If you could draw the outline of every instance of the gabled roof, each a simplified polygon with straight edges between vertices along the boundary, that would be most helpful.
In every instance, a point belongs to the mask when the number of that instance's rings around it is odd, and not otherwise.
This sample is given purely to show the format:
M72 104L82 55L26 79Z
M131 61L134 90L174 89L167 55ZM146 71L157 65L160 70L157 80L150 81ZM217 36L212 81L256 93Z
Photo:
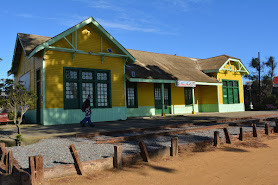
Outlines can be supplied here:
M151 79L175 80L189 81L204 82L214 83L218 83L217 79L213 77L210 77L199 70L199 67L195 59L190 58L171 55L155 53L135 50L131 50L127 50L136 58L135 63L130 65L126 65L126 74L130 77L134 78ZM135 72L135 77L132 77L132 71Z
M204 71L207 70L219 70L227 60L231 58L232 59L241 60L237 58L236 58L226 55L222 55L218 56L205 59L201 59L197 61L198 65L200 66L200 70Z
M131 63L132 63L136 60L135 59L117 40L111 35L95 20L91 17L87 19L66 30L63 32L53 37L48 37L28 34L18 33L15 46L14 55L12 63L12 67L10 71L7 73L11 74L15 73L17 69L21 55L22 50L23 50L28 58L32 57L34 55L42 50L43 50L50 46L50 45L72 33L86 25L91 25L93 29L94 29L106 39L107 39L112 46L117 49L118 52L122 54L127 56L127 60Z
M23 49L27 56L32 52L35 47L49 40L50 39L52 38L50 37L41 36L37 35L21 33L18 33L18 37L23 47Z

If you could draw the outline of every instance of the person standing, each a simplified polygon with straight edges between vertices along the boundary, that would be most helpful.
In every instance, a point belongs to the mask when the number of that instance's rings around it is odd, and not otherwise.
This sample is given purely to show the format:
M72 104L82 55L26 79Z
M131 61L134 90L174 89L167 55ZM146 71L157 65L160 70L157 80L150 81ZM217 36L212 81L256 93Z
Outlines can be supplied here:
M90 101L91 97L89 94L87 98L83 103L82 106L82 111L85 112L85 118L81 121L80 122L81 126L84 127L85 127L86 122L90 123L89 124L89 126L93 127L96 126L92 123L91 118L91 110Z

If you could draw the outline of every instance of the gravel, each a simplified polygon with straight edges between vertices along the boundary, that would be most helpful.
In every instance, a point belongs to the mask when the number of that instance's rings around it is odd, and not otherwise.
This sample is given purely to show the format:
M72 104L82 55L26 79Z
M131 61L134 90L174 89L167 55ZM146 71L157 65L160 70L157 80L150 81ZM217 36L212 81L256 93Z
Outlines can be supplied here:
M51 167L62 164L73 164L73 160L68 147L70 144L74 144L78 152L81 161L86 161L100 159L114 156L113 155L113 148L114 144L96 144L95 140L83 138L73 138L54 138L44 139L37 143L31 145L16 147L7 147L8 150L12 150L14 156L18 161L20 165L24 168L28 168L28 156L42 155L44 160L44 167L46 168ZM156 149L169 146L171 145L171 137L179 137L179 144L185 144L189 143L202 141L209 140L213 139L214 131L220 131L220 137L224 137L223 129L212 129L210 130L205 130L169 136L160 136L156 138L148 138L142 139L145 143L148 150ZM135 153L139 152L138 141L126 141L122 143L123 149L123 154L128 154ZM228 128L230 135L234 135L239 133L239 126L231 126ZM244 132L248 132L252 131L252 126L241 126ZM258 130L264 129L264 123L262 123L256 125ZM112 137L102 136L98 136L97 139L106 139ZM129 133L127 134L116 135L118 136L125 136L139 133ZM166 131L173 130L179 130L182 128L175 128L171 129L167 129ZM145 131L144 134L151 133L156 133L153 131ZM275 126L275 123L269 121L270 126ZM193 126L189 127L185 127L188 129L193 128L197 128L198 126ZM161 132L166 130L158 130ZM200 128L204 126L200 126Z

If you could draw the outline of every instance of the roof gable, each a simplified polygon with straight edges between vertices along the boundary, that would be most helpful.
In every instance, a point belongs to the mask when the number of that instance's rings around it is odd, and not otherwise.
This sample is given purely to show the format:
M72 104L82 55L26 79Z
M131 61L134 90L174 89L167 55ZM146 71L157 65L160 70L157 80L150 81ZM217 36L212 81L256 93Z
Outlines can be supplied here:
M44 49L49 47L52 44L59 40L64 38L68 35L73 33L84 26L89 24L95 29L103 36L107 38L107 40L110 40L114 47L115 47L125 55L127 55L128 59L130 62L134 62L135 60L133 56L121 45L118 41L103 28L98 22L91 17L87 19L74 26L63 32L55 36L35 47L29 55L28 58L32 57L34 54Z

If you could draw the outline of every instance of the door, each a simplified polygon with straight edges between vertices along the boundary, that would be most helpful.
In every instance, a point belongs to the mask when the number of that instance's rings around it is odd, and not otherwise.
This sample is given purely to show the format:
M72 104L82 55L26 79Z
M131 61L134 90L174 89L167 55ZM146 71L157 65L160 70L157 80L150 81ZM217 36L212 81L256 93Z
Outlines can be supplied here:
M38 124L41 123L41 82L40 77L41 75L40 70L39 68L36 72L36 91L37 99L36 106L37 104L36 109L36 121Z
M154 88L155 104L155 114L157 115L161 115L162 113L162 95L161 84L154 84ZM164 84L164 108L165 114L171 114L171 90L170 85L172 84Z

